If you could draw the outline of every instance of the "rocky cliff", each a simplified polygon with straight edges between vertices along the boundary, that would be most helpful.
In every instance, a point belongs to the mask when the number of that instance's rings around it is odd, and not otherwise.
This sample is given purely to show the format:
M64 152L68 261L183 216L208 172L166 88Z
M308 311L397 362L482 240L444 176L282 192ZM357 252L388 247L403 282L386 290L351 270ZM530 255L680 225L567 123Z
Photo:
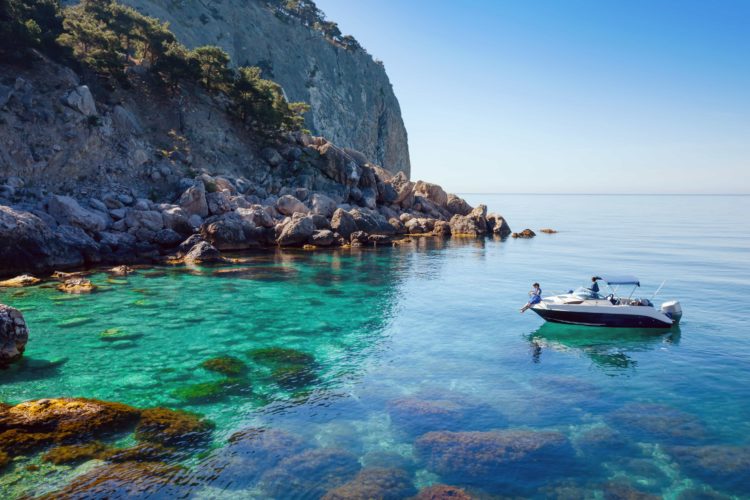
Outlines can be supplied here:
M255 65L264 68L264 76L281 84L290 100L308 102L311 106L306 126L314 133L323 136L342 147L358 150L374 162L393 172L403 171L407 176L411 173L406 129L402 120L399 105L383 66L362 49L347 49L326 39L321 33L307 27L292 19L283 20L262 0L123 0L129 5L148 15L168 21L172 30L184 44L193 47L207 44L218 45L227 51L235 64Z

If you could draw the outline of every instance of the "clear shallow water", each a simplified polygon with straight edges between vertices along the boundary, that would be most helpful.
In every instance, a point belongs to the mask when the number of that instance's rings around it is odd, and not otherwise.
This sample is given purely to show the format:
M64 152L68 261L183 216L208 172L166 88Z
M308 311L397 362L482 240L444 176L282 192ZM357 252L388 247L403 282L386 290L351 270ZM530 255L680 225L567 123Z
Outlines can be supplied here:
M750 480L730 471L736 461L749 460L746 448L730 457L727 446L750 446L750 329L747 325L745 298L750 292L750 231L746 219L750 197L467 195L471 203L483 202L506 217L513 229L552 227L561 232L528 240L417 240L414 245L376 251L294 252L249 256L247 263L218 268L146 270L112 281L102 272L91 278L106 289L87 297L70 297L46 287L0 291L0 301L23 310L31 331L25 366L0 373L0 401L15 403L31 398L76 396L118 401L141 407L164 406L199 412L217 424L210 449L186 460L188 480L179 493L197 498L290 497L313 498L351 479L360 467L385 466L403 468L410 484L395 497L438 482L466 487L476 494L506 494L526 497L607 496L631 488L669 498L687 498L690 492L716 492L737 497L750 496ZM668 280L656 303L677 297L686 313L679 328L666 332L591 329L545 324L534 313L518 314L531 282L539 281L546 294L584 284L593 273L634 273L642 279L644 297ZM485 441L469 446L454 435L448 451L422 435L429 431L508 431L537 431L522 437L507 432L494 435L510 441L537 440L542 448L520 459L476 467ZM181 388L223 378L198 366L218 355L233 355L247 363L252 390L196 403L179 398ZM0 497L50 492L99 462L26 471L21 461L0 475ZM273 367L248 355L248 351L273 345L293 348L314 355L313 375L293 384L270 377ZM227 442L235 432L255 427L289 432L299 448L280 438L270 460L255 440ZM543 432L553 432L564 444L545 447ZM101 339L107 329L124 340Z

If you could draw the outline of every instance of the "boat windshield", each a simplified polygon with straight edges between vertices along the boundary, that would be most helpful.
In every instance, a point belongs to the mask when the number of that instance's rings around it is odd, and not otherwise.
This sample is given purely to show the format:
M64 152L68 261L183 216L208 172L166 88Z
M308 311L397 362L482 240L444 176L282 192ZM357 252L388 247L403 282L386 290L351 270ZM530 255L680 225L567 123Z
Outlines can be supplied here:
M599 299L603 297L600 294L593 292L588 288L584 287L579 287L573 291L573 295L581 299L587 300L592 299Z

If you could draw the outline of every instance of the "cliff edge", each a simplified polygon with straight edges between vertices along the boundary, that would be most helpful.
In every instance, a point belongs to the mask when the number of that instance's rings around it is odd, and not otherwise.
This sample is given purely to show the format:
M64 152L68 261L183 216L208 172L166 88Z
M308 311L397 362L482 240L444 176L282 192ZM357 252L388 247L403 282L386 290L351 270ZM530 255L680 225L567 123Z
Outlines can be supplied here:
M374 162L393 172L403 171L409 177L410 165L407 135L396 96L383 66L359 46L349 47L337 43L293 17L281 15L271 2L260 0L226 0L219 2L196 0L124 0L123 2L146 14L168 22L180 41L191 48L208 44L222 47L236 64L263 67L265 77L278 82L283 88L289 100L310 103L311 109L306 118L306 125L314 134L323 136L342 147L358 150Z

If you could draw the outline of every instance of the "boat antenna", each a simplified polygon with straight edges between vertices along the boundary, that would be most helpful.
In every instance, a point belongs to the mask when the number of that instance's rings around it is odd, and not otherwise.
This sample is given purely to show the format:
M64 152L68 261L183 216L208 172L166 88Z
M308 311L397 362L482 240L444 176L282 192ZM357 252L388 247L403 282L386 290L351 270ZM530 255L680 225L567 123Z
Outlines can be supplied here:
M666 280L664 280L653 295L652 295L651 299L653 300L660 291L666 282Z

